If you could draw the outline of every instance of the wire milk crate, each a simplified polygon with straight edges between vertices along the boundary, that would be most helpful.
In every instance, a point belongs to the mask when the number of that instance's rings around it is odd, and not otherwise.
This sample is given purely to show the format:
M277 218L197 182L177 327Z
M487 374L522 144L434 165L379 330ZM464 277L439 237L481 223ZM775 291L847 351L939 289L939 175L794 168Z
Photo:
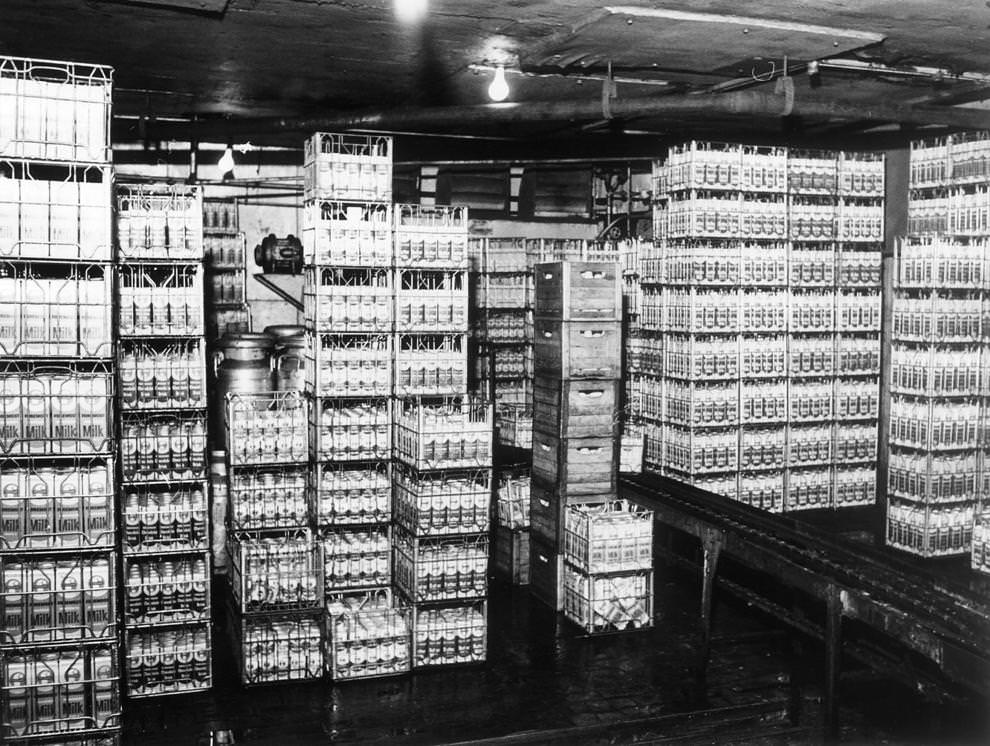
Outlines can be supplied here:
M204 256L204 243L202 221L202 193L198 186L156 185L121 185L116 188L118 254L121 259L182 259L192 261L202 261Z
M327 267L318 267L305 269L304 299L305 319L308 328L318 332L391 332L393 320L393 289L390 269L382 267L367 268Z
M6 363L0 367L0 457L108 454L112 449L112 419L113 378L106 365L70 363L55 366L29 363Z
M439 607L413 607L412 662L413 668L485 662L487 655L487 606L484 599L470 603Z
M334 590L388 586L391 580L391 545L388 525L336 528L326 530L320 540L323 548L324 580L327 592Z
M591 633L614 631L651 627L653 623L653 571L641 571L628 573L597 575L584 573L566 564L563 571L563 609L566 617Z
M493 453L493 406L486 400L478 397L449 398L437 404L429 404L418 398L409 398L401 401L395 420L397 460L417 470L484 468L490 466Z
M326 644L325 653L326 669L334 681L397 675L408 672L411 667L411 610L394 602L390 589L380 589L361 593L348 593L328 594L325 639Z
M80 649L44 649L8 654L0 663L0 676L3 704L3 735L6 742L50 739L56 734L62 739L106 738L106 731L120 729L121 705L118 692L117 646L100 645Z
M202 336L204 331L204 296L202 267L190 264L174 266L118 265L119 323L120 338L141 337Z
M468 328L468 291L466 270L400 270L396 272L395 302L396 308L396 330L400 332L417 332L421 333L454 332Z
M117 364L120 394L120 409L127 411L149 411L175 409L199 409L206 406L205 354L203 339L195 340L137 341L124 342L119 346Z
M483 598L487 595L488 535L420 539L398 528L394 545L394 568L396 585L413 603L468 601Z
M306 263L312 265L382 267L392 266L394 253L392 230L391 206L387 203L373 202L347 202L336 199L321 199L307 202L303 209L303 241Z
M890 452L887 489L890 496L915 502L928 501L935 504L978 501L981 491L981 472L978 454L974 451L959 453L913 453L895 449Z
M976 510L974 505L925 506L892 502L887 508L887 544L926 557L950 556L969 552L972 544L974 522Z
M232 466L298 463L305 462L308 456L308 402L299 392L286 391L255 394L226 394L228 456Z
M467 334L399 334L396 339L395 358L395 393L399 396L449 396L461 394L467 389L468 372L467 353Z
M128 631L125 657L127 692L130 698L186 693L209 688L212 683L211 642L210 627L208 623L161 630Z
M108 262L111 258L111 194L112 172L111 167L69 165L59 166L56 174L37 164L0 161L0 257L15 259L32 259L93 262Z
M320 399L314 402L310 421L311 433L311 447L315 461L345 462L360 461L380 461L390 459L392 454L392 424L390 403L387 397L367 400L331 399Z
M241 616L232 611L230 615L229 635L233 642L241 681L245 685L290 681L319 680L324 675L322 616L321 612L267 614L263 616Z
M391 202L392 162L393 142L391 136L326 133L315 133L304 142L304 191L307 198L330 197L341 199L371 200Z
M318 609L322 605L324 592L322 546L307 529L276 537L254 538L233 536L228 538L231 563L231 581L232 597L241 613L268 611Z
M3 628L0 632L0 647L58 643L69 641L91 642L102 640L109 642L116 639L115 571L113 554L93 557L43 558L0 558L0 606L3 610Z
M394 208L395 230L395 263L397 267L449 269L467 269L468 217L468 208L464 206L419 205L415 204L396 204Z
M309 336L307 343L306 387L308 391L318 396L362 396L369 397L391 395L393 368L391 334L318 334Z
M77 458L55 465L0 463L0 550L21 552L39 550L110 548L115 544L114 477L114 460Z
M211 577L206 555L201 554L189 556L126 556L123 566L124 588L123 616L126 625L169 625L188 622L207 622L210 618L210 591Z
M435 472L420 474L410 469L399 466L394 471L394 512L396 523L419 537L488 532L490 523L492 489L490 468L461 472Z
M110 111L113 70L109 67L79 63L0 56L0 153L0 157L107 164L111 161L109 138Z
M275 467L245 469L231 468L228 472L229 525L232 531L250 531L277 530L308 527L309 523L307 496L307 466L301 465L281 464Z
M120 453L122 472L125 482L158 482L197 481L206 479L206 426L203 414L193 412L159 415L153 419L146 416L133 420L127 419L121 424Z
M315 464L310 472L308 489L309 511L317 526L321 527L387 523L391 517L391 503L392 489L388 463L383 462L377 464L347 468L324 464Z
M567 507L564 514L564 554L570 564L584 573L606 573L653 569L653 512L627 501L611 501L613 502L572 505Z
M178 551L195 552L209 550L209 510L203 484L194 482L150 487L132 484L123 489L122 522L122 550L125 555L152 554Z

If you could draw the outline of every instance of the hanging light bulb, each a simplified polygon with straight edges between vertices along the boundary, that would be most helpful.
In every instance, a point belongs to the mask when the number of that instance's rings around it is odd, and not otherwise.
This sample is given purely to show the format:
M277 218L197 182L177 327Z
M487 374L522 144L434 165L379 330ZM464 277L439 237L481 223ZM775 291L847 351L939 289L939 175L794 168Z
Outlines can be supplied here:
M410 24L419 22L426 16L428 8L428 0L396 0L395 5L395 11L398 18L401 22Z
M505 75L504 65L499 64L496 69L493 81L488 88L488 94L491 100L495 102L500 102L505 100L509 94L509 87Z
M222 177L224 177L228 174L232 175L235 164L232 147L228 145L218 162L218 166Z

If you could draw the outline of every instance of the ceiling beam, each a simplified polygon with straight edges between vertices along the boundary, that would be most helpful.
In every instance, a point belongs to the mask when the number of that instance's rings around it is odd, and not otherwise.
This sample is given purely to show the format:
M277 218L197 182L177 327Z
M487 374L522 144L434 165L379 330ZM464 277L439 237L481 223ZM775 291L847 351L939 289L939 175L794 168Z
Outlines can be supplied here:
M611 100L608 112L604 112L601 102L592 100L529 102L506 104L393 109L310 117L270 117L250 119L201 119L194 122L144 120L114 133L118 140L227 139L291 132L340 131L363 129L457 132L498 124L524 125L537 123L598 121L609 114L615 119L626 120L648 117L737 118L778 118L788 116L800 117L808 121L894 123L923 126L935 125L968 129L990 129L990 111L948 107L908 106L878 102L870 104L805 99L766 89L735 91L714 95L673 95Z

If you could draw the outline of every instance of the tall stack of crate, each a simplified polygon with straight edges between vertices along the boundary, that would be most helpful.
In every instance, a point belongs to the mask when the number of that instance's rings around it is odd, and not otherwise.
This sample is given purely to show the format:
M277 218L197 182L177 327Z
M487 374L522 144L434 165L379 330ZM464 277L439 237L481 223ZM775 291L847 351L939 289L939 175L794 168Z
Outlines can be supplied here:
M393 226L391 199L391 139L387 137L317 133L306 141L304 226L305 268L304 312L308 341L306 387L311 403L310 466L308 491L310 511L323 552L325 605L324 624L325 668L334 679L359 678L403 672L409 668L407 620L394 606L391 591L391 434L394 369L394 311Z
M618 409L620 393L621 291L618 264L557 262L535 265L535 338L534 423L530 520L531 524L530 571L531 592L557 611L563 608L564 595L562 591L565 509L571 504L607 502L617 497L617 467Z
M644 440L644 426L639 416L638 400L641 394L644 354L647 338L643 335L640 317L641 269L641 255L645 246L640 238L630 238L611 244L620 264L622 276L622 289L623 385L621 402L619 468L620 472L637 473L642 472Z
M486 654L488 536L492 494L492 413L488 400L468 396L467 335L468 331L467 210L462 207L428 207L396 205L395 334L395 457L393 469L393 564L395 585L408 605L412 632L411 665L417 667L484 661Z
M207 404L203 304L203 244L201 194L198 188L150 184L117 186L118 375L121 482L120 492L125 670L127 696L140 697L178 694L211 687L211 575L209 513L206 485L207 442L206 431Z
M926 558L971 553L973 567L986 569L986 528L980 517L990 486L988 468L988 362L990 358L990 328L987 321L990 302L990 218L987 210L990 176L986 163L990 150L990 134L972 133L912 144L907 235L897 248L890 365L891 377L890 450L888 473L887 544Z
M114 417L114 346L112 316L112 172L109 139L112 69L92 65L3 57L0 61L0 605L4 611L0 636L0 740L7 744L84 742L116 745L120 728L118 578Z
M206 340L211 349L226 332L241 333L250 331L250 313L246 298L247 261L245 235L239 231L238 206L236 201L225 199L203 199L203 226L206 273L205 285L206 293Z
M652 470L772 512L874 503L877 426L879 409L880 247L883 237L883 158L869 154L805 153L776 148L693 142L671 149L665 162L656 166L656 245L644 264L642 308L647 364L638 405L648 423L644 459Z
M531 485L530 466L526 464L502 464L497 467L494 474L495 486L495 510L493 515L496 525L493 533L492 564L494 575L514 585L528 585L530 565L530 491Z

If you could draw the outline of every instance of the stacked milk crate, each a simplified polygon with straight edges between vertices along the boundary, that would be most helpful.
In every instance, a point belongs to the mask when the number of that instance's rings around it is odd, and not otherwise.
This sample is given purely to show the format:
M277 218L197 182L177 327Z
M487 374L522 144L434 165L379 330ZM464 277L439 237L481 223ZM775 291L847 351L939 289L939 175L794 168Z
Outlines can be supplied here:
M972 553L973 566L986 569L985 528L982 522L973 530L988 491L987 375L990 346L988 311L990 300L990 168L990 135L978 133L913 144L911 152L908 234L897 248L892 330L890 444L888 477L887 544L927 558Z
M206 273L206 340L212 346L227 332L240 333L249 331L250 323L249 308L246 301L246 268L247 264L245 236L238 229L238 206L235 200L203 199L203 226Z
M211 687L211 628L209 526L206 492L206 395L203 326L203 248L201 196L198 188L151 185L118 185L117 192L118 353L120 435L123 601L126 689L130 698L178 694Z
M114 459L111 214L112 173L108 133L112 74L108 67L0 57L0 610L0 741L6 744L117 744L120 721L115 488L117 481Z
M325 668L335 680L397 674L409 669L408 620L394 605L391 590L391 401L395 363L393 356L394 305L393 232L391 197L391 138L316 133L306 143L306 192L304 242L306 249L304 309L308 340L306 386L311 402L309 505L323 551L323 587L326 597L324 622Z
M488 543L492 489L492 410L487 400L468 396L467 342L468 320L467 215L465 208L396 206L396 273L395 296L396 365L395 460L393 469L394 581L408 605L412 634L411 661L413 668L483 661L486 656L486 615Z
M652 584L651 538L646 556L625 562L622 553L602 555L600 541L607 533L617 548L641 542L644 526L652 538L652 517L641 523L638 510L617 500L618 403L620 394L621 290L618 265L588 262L539 263L534 270L536 290L534 413L534 435L530 508L531 531L530 582L534 595L590 632L647 625L651 622Z
M529 585L530 545L530 508L531 470L528 464L502 464L495 470L496 509L494 515L496 521L492 551L494 575L514 585Z
M883 161L881 157L788 152L784 149L693 142L670 150L667 161L657 169L656 247L644 263L642 313L648 364L638 404L649 424L645 458L651 469L765 510L778 511L866 504L875 501L875 464L879 400L880 242L882 238Z

